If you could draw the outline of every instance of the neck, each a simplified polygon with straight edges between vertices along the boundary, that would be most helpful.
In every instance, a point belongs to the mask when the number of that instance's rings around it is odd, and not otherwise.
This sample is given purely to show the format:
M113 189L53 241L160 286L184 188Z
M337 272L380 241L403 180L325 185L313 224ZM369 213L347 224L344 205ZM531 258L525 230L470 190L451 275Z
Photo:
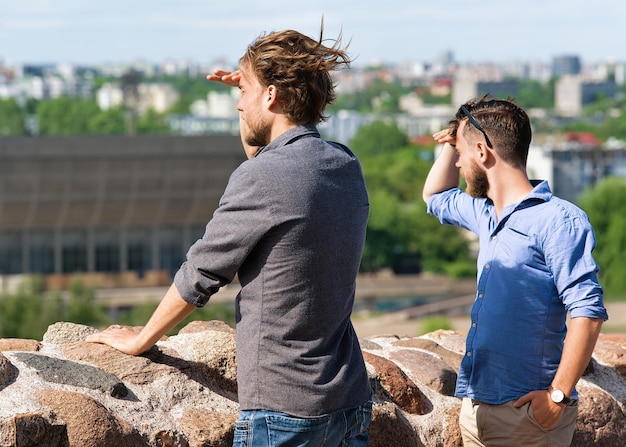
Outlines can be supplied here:
M529 194L533 188L524 169L510 168L512 169L501 170L498 174L489 176L489 187L488 196L493 202L498 216L500 216L501 212L508 206L519 202Z
M298 126L284 117L284 115L279 115L273 122L270 134L270 141L272 141L287 131Z

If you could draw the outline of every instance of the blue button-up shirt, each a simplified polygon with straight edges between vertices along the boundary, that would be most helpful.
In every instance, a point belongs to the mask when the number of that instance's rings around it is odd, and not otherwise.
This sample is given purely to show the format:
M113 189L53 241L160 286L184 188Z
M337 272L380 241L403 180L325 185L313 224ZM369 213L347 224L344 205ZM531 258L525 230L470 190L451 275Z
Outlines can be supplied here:
M479 235L480 249L477 264L478 269L477 294L471 313L471 326L467 334L466 351L461 364L456 391L458 397L468 397L492 404L499 404L516 399L531 391L548 389L560 362L566 330L566 316L608 319L603 303L603 291L597 280L598 267L592 256L596 241L589 219L581 209L552 195L547 182L533 182L534 189L525 199L504 209L498 219L492 200L474 198L457 188L438 193L429 200L428 211L443 223L462 227ZM578 397L575 390L571 397Z

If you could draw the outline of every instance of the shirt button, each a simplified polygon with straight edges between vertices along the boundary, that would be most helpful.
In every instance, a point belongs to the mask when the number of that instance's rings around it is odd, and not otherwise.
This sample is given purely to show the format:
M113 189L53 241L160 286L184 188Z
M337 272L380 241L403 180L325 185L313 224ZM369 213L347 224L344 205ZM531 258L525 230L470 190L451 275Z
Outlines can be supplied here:
M490 265L489 264L485 264L485 269L489 269L490 267Z
M492 235L492 240L496 240L497 238L497 237L495 234L493 237Z
M476 326L476 323L472 323L472 328L476 328L477 324Z
M478 298L482 299L483 298L483 294L481 292L478 296Z
M471 357L472 353L471 355L471 352L467 352L466 355L469 357Z

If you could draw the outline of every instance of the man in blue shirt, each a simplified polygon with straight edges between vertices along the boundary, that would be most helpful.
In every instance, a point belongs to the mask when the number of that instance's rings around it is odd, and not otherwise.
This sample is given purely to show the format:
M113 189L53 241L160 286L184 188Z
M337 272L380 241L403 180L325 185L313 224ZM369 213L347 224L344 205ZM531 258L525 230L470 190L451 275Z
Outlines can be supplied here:
M577 413L577 393L574 387L588 364L603 322L608 318L603 303L603 292L597 280L598 267L592 255L596 240L587 215L573 204L553 196L546 181L530 181L525 170L531 137L530 121L526 113L510 101L496 100L486 96L462 105L448 128L434 134L434 139L444 145L425 182L423 197L428 206L428 211L444 224L457 225L478 235L480 244L476 298L471 313L471 322L457 384L456 395L463 398L460 421L465 446L569 446L574 432ZM467 192L459 189L459 172L467 182ZM571 318L568 329L565 323L568 311Z

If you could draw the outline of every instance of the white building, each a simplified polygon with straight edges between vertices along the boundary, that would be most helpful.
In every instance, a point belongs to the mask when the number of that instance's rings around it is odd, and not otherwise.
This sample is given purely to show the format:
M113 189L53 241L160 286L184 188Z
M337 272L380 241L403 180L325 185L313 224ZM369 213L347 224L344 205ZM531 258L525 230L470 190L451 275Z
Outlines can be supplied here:
M172 107L178 101L179 95L171 85L160 83L140 83L137 87L137 107L139 114L144 114L147 110L151 109L159 113L163 113ZM102 110L106 110L110 108L119 106L124 103L124 92L119 84L105 83L96 93L96 99L99 106Z
M555 85L555 109L557 113L563 116L573 117L580 115L584 106L593 102L602 96L609 98L614 98L618 92L617 86L615 82L592 80L587 80L578 75L567 75L559 78Z
M123 92L119 85L110 83L104 83L100 89L96 93L96 100L98 105L101 110L107 110L118 106L123 104Z

